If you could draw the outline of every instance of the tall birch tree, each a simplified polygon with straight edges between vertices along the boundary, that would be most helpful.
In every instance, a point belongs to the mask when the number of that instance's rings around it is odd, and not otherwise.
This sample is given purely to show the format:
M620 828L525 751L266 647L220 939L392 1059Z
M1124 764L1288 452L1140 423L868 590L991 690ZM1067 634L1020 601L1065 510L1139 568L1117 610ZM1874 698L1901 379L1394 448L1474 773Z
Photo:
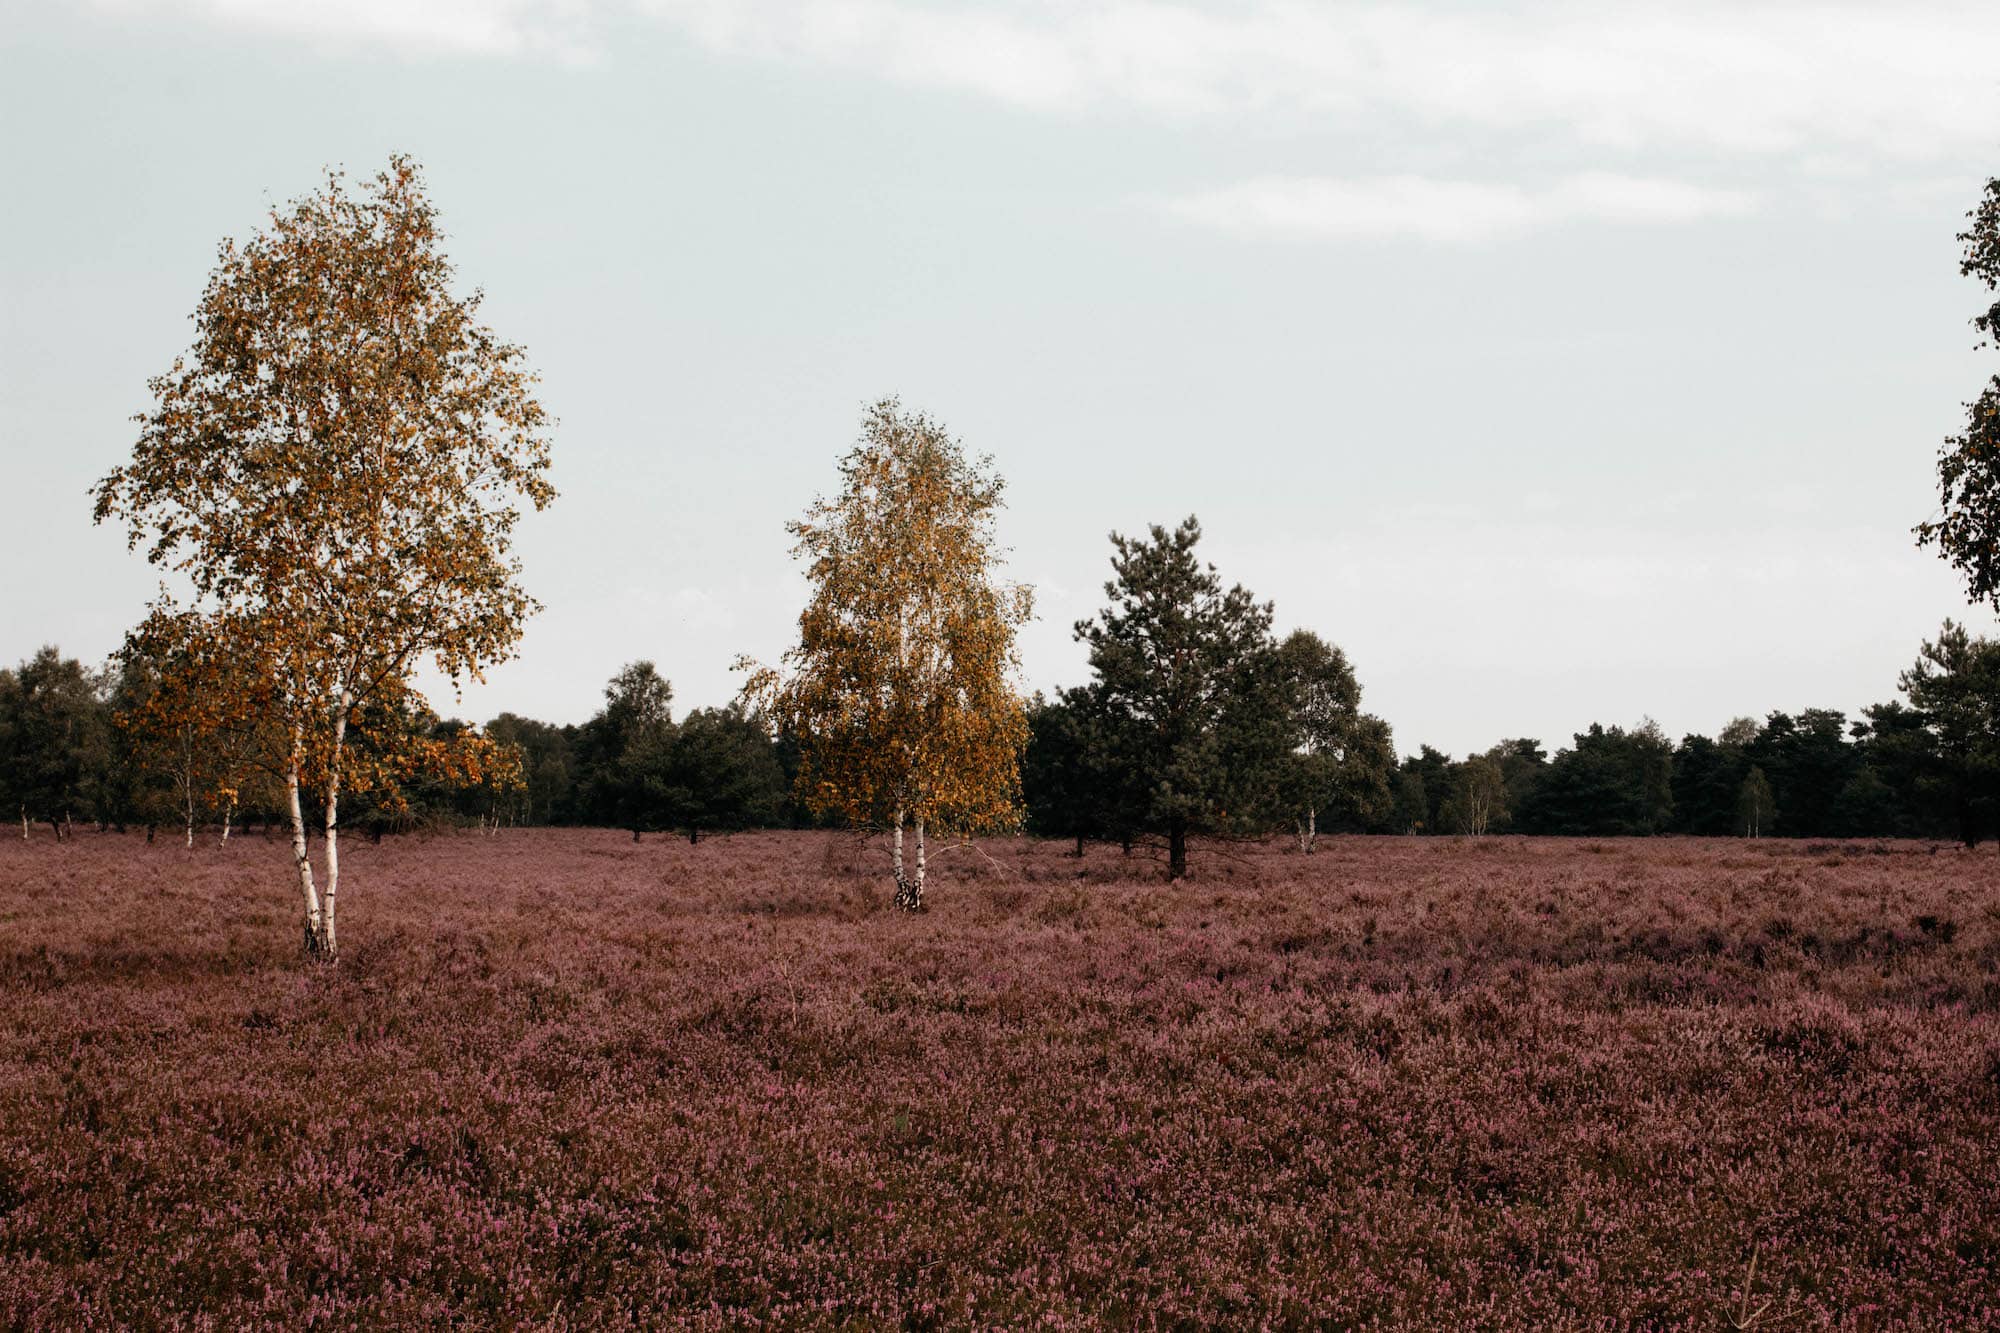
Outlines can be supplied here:
M357 190L336 170L311 194L273 210L267 228L245 242L225 241L196 311L193 348L149 384L156 405L142 416L132 459L95 487L95 517L124 524L131 546L184 581L185 608L163 587L155 613L204 615L256 669L250 704L278 735L307 955L329 959L337 953L339 799L351 764L349 729L369 706L407 700L415 667L429 660L456 684L510 655L535 602L520 588L510 540L524 500L539 510L552 499L546 419L521 350L479 322L480 294L455 295L436 214L412 159L400 156ZM318 875L309 851L304 804L310 793L324 834Z
M889 399L867 409L859 441L841 463L841 492L815 502L804 518L788 525L814 590L799 622L799 641L776 669L741 663L750 673L745 692L777 727L795 734L802 745L794 792L812 812L890 832L896 906L923 911L929 836L1010 829L1019 823L1019 757L1028 737L1024 705L1014 686L1016 629L1031 615L1031 589L1001 581L994 525L1004 489L988 458L970 458L942 425ZM914 837L914 867L905 860L905 830Z

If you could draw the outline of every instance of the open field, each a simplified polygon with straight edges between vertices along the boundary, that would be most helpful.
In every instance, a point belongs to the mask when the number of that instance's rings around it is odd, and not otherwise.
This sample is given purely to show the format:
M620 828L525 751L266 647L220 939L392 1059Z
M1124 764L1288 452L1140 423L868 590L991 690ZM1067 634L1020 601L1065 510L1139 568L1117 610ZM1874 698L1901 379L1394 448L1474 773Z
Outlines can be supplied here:
M1760 1327L1944 1328L2000 1325L2000 856L1907 844L1334 839L1310 860L1284 848L1197 850L1194 881L1168 888L1156 860L1020 840L941 857L928 916L890 913L879 850L823 834L765 834L690 845L607 832L524 831L349 847L338 967L302 966L284 846L252 837L188 852L130 835L0 845L0 1325L478 1324L923 1327L1061 1325L1729 1326L1754 1252Z

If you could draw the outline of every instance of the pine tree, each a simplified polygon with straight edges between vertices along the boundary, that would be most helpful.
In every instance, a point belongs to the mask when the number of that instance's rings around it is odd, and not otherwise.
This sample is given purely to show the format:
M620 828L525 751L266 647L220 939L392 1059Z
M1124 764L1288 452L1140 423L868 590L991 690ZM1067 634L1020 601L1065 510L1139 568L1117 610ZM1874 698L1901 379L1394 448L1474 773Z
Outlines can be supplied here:
M1287 684L1271 635L1272 609L1238 585L1225 590L1215 570L1194 555L1202 530L1192 516L1172 531L1154 524L1144 540L1112 534L1114 579L1104 586L1111 603L1094 621L1077 622L1074 634L1085 644L1114 741L1145 792L1140 812L1145 831L1164 834L1168 842L1170 879L1185 877L1189 835L1246 831L1257 814L1272 809L1293 738Z

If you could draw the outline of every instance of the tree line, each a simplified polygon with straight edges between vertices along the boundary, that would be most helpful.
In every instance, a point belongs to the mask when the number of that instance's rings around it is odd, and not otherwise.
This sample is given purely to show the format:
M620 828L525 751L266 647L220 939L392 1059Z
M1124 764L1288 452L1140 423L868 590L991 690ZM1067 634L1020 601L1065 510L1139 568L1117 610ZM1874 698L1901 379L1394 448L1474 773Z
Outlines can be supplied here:
M1863 709L1857 719L1824 707L1733 720L1714 735L1688 734L1675 743L1650 719L1632 727L1594 723L1552 754L1535 738L1514 738L1458 759L1426 745L1398 761L1387 723L1360 710L1360 686L1344 653L1306 630L1275 641L1257 625L1233 647L1228 632L1195 633L1200 616L1175 613L1158 586L1156 579L1128 594L1168 611L1133 638L1157 658L1150 671L1137 671L1143 704L1132 706L1133 649L1092 650L1097 680L1034 702L1022 772L1028 827L1044 835L1124 844L1149 836L1166 838L1171 874L1184 864L1176 839L1190 832L1239 837L1289 832L1309 854L1319 832L1477 836L1502 833L1584 836L1650 835L1955 838L1969 845L2000 834L2000 646L1948 621L1900 678L1901 697ZM1192 520L1173 535L1155 528L1147 564L1192 543ZM1207 715L1193 725L1174 697L1199 701ZM1188 664L1206 662L1217 680L1187 680Z
M96 669L49 646L10 669L0 669L0 801L19 821L23 838L33 825L47 824L56 839L67 839L78 822L120 832L140 827L150 839L164 827L192 846L199 829L215 828L224 842L235 829L262 825L266 834L287 818L284 782L253 749L161 711L160 699L173 691L156 668L126 651ZM398 708L370 710L353 731L347 823L374 835L448 822L492 827L508 815L520 787L516 748L490 742L473 726L439 717L419 701L404 699Z
M356 770L393 754L400 762L359 786L348 800L343 823L367 836L437 829L543 825L608 826L700 837L707 833L786 825L801 817L789 794L797 747L783 744L739 707L694 710L676 722L670 715L671 688L649 661L625 666L605 685L603 707L582 725L555 725L504 712L482 727L438 715L414 700L364 718L352 731ZM213 745L215 737L169 724L148 709L161 673L124 652L97 669L47 646L14 668L0 669L0 800L26 835L36 825L62 840L80 823L111 831L144 830L150 839L163 829L190 846L201 832L222 840L245 828L267 834L289 823L282 779Z
M1158 839L1184 872L1187 838L1285 835L1310 854L1320 834L1907 837L1979 841L2000 835L2000 646L1949 621L1900 678L1900 697L1847 714L1823 707L1734 719L1716 734L1671 739L1655 724L1590 726L1552 754L1537 739L1513 738L1457 760L1427 744L1398 760L1388 723L1361 710L1361 685L1345 653L1308 630L1271 638L1264 609L1244 598L1217 606L1212 572L1196 567L1179 604L1161 586L1189 579L1195 524L1119 546L1122 598L1161 611L1142 629L1107 612L1122 636L1092 650L1113 674L1027 702L1018 791L1025 829L1040 836L1132 846ZM607 680L600 709L583 724L555 724L505 712L480 727L413 705L395 719L396 743L381 745L382 718L355 732L361 750L452 752L476 743L484 763L406 768L404 781L370 783L351 801L347 822L367 836L445 827L598 826L687 837L834 822L795 794L804 747L740 703L673 716L671 683L642 659ZM149 729L145 706L159 674L121 656L95 670L49 646L0 675L0 798L19 821L64 836L75 823L226 838L235 827L271 831L287 822L282 784L248 766L229 773L182 734ZM1116 643L1149 645L1151 661L1121 656Z
M356 192L337 171L245 242L225 241L195 313L193 346L155 379L131 457L93 488L94 512L171 577L109 665L94 671L50 648L0 676L0 799L64 835L78 817L118 826L251 821L289 829L307 956L335 958L340 833L438 822L603 824L687 834L819 821L886 833L897 907L922 912L929 842L1022 828L1083 842L1159 840L1173 879L1187 873L1190 840L1288 831L1310 855L1321 832L1826 835L1904 833L1976 840L1994 831L2000 665L1994 646L1949 623L1902 679L1903 699L1847 717L1813 708L1670 743L1655 725L1591 727L1553 754L1524 738L1457 760L1426 747L1398 762L1388 723L1363 711L1353 663L1314 632L1274 633L1274 610L1199 558L1196 520L1113 538L1105 608L1074 626L1091 678L1048 697L1020 697L1015 633L1032 613L1032 591L1002 578L1003 479L934 420L889 398L867 409L835 491L788 526L812 587L794 645L774 664L739 661L745 684L735 705L672 717L670 685L645 661L615 674L590 722L567 728L506 714L480 728L436 716L412 683L421 662L461 682L512 656L535 602L521 586L510 539L524 508L550 504L550 429L523 352L478 321L480 294L458 295L417 165L400 155ZM2000 602L2000 375L1940 454L1941 511L1916 532L1962 570L1975 599ZM1972 213L1963 269L1993 291L2000 282L2000 179ZM1983 336L2000 327L1999 306L1974 320Z

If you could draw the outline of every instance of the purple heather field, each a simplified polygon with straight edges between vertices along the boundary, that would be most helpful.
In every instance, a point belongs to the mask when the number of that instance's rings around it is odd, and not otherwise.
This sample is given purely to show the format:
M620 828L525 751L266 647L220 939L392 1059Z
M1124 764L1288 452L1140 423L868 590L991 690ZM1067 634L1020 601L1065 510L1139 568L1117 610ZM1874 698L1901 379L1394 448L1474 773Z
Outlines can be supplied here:
M285 844L252 836L194 849L110 834L0 843L0 1326L1008 1327L1955 1328L2000 1327L2000 855L1910 843L1334 838L1310 859L1285 845L1197 847L1191 881L1169 886L1157 856L1010 839L938 855L928 915L892 913L882 846L826 833L772 833L688 843L601 831L512 831L346 844L340 963L302 964Z

